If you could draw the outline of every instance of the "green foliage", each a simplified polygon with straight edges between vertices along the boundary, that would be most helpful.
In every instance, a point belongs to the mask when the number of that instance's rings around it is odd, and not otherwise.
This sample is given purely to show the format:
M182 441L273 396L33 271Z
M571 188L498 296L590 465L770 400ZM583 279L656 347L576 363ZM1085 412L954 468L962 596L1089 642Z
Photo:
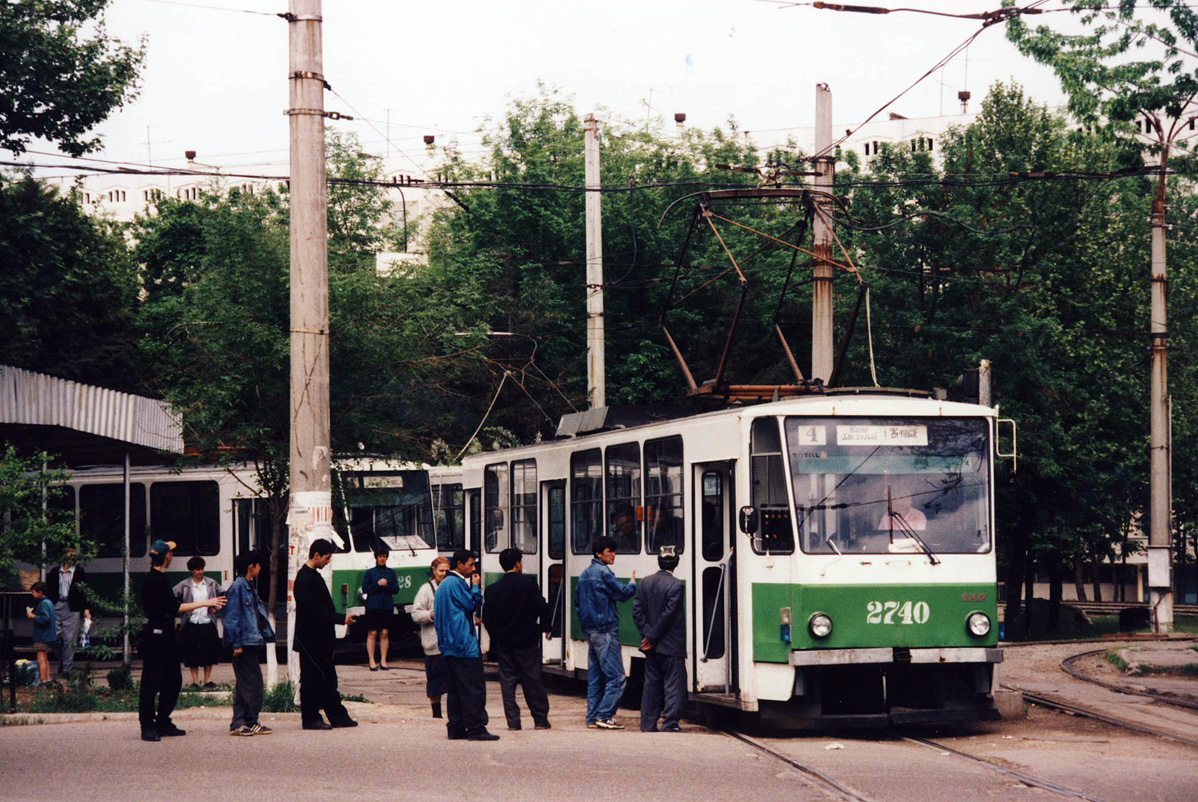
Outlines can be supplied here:
M266 691L264 695L262 708L263 712L283 713L294 712L299 710L294 701L296 689L290 679L280 681Z
M48 139L73 156L99 148L100 138L86 136L116 109L136 98L138 73L144 59L144 40L135 49L107 36L103 17L110 0L20 0L0 4L0 104L0 147L20 154L33 138Z
M117 691L131 690L134 685L132 677L131 665L122 665L107 671L106 678L108 685L112 690Z
M91 544L79 542L76 536L73 516L64 511L60 502L65 492L59 485L70 476L65 471L43 468L44 463L52 463L48 455L39 453L26 457L20 456L12 445L4 443L0 458L0 579L10 574L18 561L42 567L56 563L68 548L75 548L82 559L92 551Z
M4 363L87 383L98 383L114 389L133 390L137 382L132 359L135 347L132 326L138 291L138 276L123 236L115 225L84 213L77 195L60 196L56 190L28 178L0 177L0 327ZM0 19L13 8L13 4L0 5Z

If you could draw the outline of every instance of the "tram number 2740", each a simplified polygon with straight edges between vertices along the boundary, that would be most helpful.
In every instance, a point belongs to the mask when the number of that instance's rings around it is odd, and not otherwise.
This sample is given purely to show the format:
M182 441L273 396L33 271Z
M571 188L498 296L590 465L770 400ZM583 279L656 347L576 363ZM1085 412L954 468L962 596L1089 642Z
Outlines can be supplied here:
M930 615L930 609L928 603L921 601L916 602L908 601L903 602L893 601L868 601L867 606L867 624L883 624L887 625L900 624L906 625L927 623Z

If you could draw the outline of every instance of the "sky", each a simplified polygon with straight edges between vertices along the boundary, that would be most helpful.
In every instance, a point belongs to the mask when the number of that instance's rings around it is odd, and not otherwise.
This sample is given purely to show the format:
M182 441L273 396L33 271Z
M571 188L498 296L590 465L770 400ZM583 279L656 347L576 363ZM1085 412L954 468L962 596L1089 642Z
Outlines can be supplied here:
M368 152L392 156L387 165L429 165L422 137L435 134L438 145L456 140L463 153L480 152L479 126L493 126L513 99L535 95L539 81L572 96L577 111L641 122L663 117L671 131L675 112L685 112L688 125L709 129L734 120L760 144L783 140L791 129L812 126L816 83L828 82L833 94L834 131L843 133L901 91L981 26L979 22L905 13L882 15L850 14L750 0L427 0L323 0L324 72L335 93L326 93L326 108L366 119L329 123L357 134ZM147 54L139 99L113 114L98 130L104 137L103 159L181 167L185 150L196 150L196 161L231 171L253 167L282 175L287 167L287 23L273 14L285 10L286 0L113 0L106 17L109 34L130 41L146 36ZM969 49L890 108L910 118L959 112L958 90L969 89L974 110L993 81L1015 79L1037 100L1054 105L1063 101L1056 79L1044 68L1017 54L999 24L982 33ZM890 3L959 13L997 8L1001 0L906 0Z

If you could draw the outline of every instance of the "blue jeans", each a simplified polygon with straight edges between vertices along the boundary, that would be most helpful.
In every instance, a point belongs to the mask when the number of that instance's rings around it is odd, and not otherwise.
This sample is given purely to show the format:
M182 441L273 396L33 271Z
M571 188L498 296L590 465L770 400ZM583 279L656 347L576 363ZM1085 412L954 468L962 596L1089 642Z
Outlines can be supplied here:
M625 686L625 678L618 632L591 633L588 636L588 681L586 722L590 724L601 719L608 719L614 716Z

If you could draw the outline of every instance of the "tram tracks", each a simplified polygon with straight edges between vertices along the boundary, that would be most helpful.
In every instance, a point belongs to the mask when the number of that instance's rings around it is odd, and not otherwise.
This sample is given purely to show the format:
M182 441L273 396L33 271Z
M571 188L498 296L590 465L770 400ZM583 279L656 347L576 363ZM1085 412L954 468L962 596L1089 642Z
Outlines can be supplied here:
M1086 800L1086 802L1102 802L1098 798L1072 788L997 763L993 761L927 738L908 736L901 739L906 742L923 746L976 763L1027 786L1042 789L1066 798ZM721 733L744 743L799 772L816 786L839 799L851 802L874 802L871 798L834 779L827 774L800 762L760 740L729 729L719 729Z

